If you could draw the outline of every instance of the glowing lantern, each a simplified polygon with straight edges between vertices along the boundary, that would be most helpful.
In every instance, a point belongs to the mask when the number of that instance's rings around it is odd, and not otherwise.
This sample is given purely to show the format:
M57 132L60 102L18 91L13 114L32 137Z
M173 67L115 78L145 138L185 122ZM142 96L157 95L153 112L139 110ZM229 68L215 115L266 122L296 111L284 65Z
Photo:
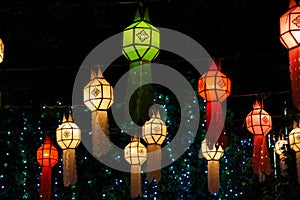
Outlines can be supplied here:
M300 5L296 4L294 0L291 0L290 3L289 10L280 17L280 40L283 45L289 50L289 67L292 92L293 103L298 110L300 110L300 66L300 61L299 57L300 53L299 51L300 35Z
M217 143L217 141L222 131L224 125L224 121L221 104L231 93L231 81L226 75L221 72L218 68L220 68L220 63L218 63L218 66L212 61L209 71L205 73L199 78L198 83L198 93L206 102L206 126L207 128L206 141L209 148L213 148L213 144Z
M4 58L4 44L1 38L0 41L0 63L3 62Z
M285 162L286 157L284 153L288 150L287 149L288 141L284 139L283 140L283 135L281 138L280 136L274 146L276 154L280 155L279 156L280 162L280 167L282 174L285 174L285 170L287 169L287 166Z
M146 161L147 157L147 150L145 146L141 143L138 137L132 137L132 139L130 143L125 147L124 151L124 155L125 159L131 166L131 197L134 198L142 195L141 186L142 186L140 173L141 171L141 165Z
M77 148L80 143L81 139L81 131L77 125L74 123L71 113L66 120L65 114L63 117L62 123L56 130L56 139L57 143L63 150L63 178L64 186L67 187L71 185L74 185L77 181L76 161L75 148Z
M249 132L250 131L254 136L253 158L253 162L252 164L254 173L258 175L259 177L259 181L264 183L265 179L265 174L269 175L271 172L271 168L270 159L268 153L266 137L267 133L272 129L272 119L270 115L263 109L263 105L259 104L258 99L253 106L253 110L246 116L246 126Z
M167 130L165 122L161 120L159 112L156 113L158 114L152 116L150 120L145 123L142 129L142 135L147 144L147 150L148 154L147 159L147 177L150 183L155 179L158 183L161 177L161 146L165 139L167 134ZM158 170L153 170L153 169L157 169Z
M44 144L40 147L38 148L37 153L37 161L42 168L42 173L40 181L40 199L45 200L50 200L51 198L51 187L52 181L51 183L52 175L52 167L56 165L58 162L58 153L57 149L53 146L48 136L45 139Z
M205 138L202 142L201 147L201 154L208 162L208 188L209 192L214 193L219 191L219 184L220 180L219 169L219 159L224 155L224 151L220 144L217 146L215 145L214 144L212 149L208 148Z
M290 148L296 152L297 171L298 177L298 182L300 185L300 131L299 122L297 125L297 122L294 122L293 130L288 134Z
M160 48L160 34L159 30L150 23L148 9L146 9L143 19L141 18L138 9L133 23L124 29L123 33L122 50L123 55L130 61L130 65L129 78L127 88L128 91L136 91L131 97L131 92L127 92L126 99L130 99L129 108L131 112L131 116L133 121L138 125L142 126L148 118L148 112L149 108L153 105L153 86L146 83L151 83L151 62L158 56ZM137 88L137 90L133 89L131 88Z
M91 79L89 83L84 87L84 92L83 96L84 100L84 104L92 111L92 130L93 156L99 157L107 153L109 149L109 131L108 122L107 111L113 103L113 88L104 78L99 68L97 75L93 70L91 73Z

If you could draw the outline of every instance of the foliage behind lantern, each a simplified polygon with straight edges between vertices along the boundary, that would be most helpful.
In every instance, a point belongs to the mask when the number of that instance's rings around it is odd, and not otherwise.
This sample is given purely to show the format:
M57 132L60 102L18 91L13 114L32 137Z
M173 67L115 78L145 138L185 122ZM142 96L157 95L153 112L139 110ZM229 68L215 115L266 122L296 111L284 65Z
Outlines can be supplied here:
M150 24L149 19L148 10L147 8L143 19L141 19L140 15L138 10L133 23L124 30L123 35L123 53L128 60L133 61L140 60L144 60L150 62L157 57L159 53L160 43L160 34L157 28Z

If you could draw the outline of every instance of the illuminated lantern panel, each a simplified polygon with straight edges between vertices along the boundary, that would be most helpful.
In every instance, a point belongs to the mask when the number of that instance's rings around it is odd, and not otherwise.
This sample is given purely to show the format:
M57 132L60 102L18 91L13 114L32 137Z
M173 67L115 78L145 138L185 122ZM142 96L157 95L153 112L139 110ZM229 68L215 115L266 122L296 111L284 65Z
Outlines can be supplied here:
M300 128L298 127L296 128L295 128L290 132L289 136L289 140L290 148L295 151L298 152L300 152Z
M102 74L99 69L97 76L93 71L92 73L90 82L84 87L84 93L83 97L84 99L84 103L91 111L100 110L108 110L112 104L113 102L113 88L104 78Z
M46 136L45 142L42 146L38 148L37 153L37 162L43 167L52 167L58 163L58 152L56 148L52 145L49 138L47 137Z
M280 155L287 151L287 149L288 141L286 140L278 140L275 144L275 152L279 155Z
M144 124L142 131L142 135L147 144L156 144L161 145L164 141L166 137L167 133L167 130L165 122L161 120L159 114L156 116L153 115L151 119Z
M4 44L1 38L0 41L0 63L3 62L4 58Z
M137 139L133 139L133 141L126 146L124 151L125 157L125 159L129 164L134 165L141 165L146 161L147 157L147 150L145 146Z
M204 140L201 145L201 148L202 156L208 160L218 160L224 155L224 151L221 146L220 144L217 149L215 145L214 144L212 149L209 149L207 145L205 140Z
M124 55L128 60L133 61L143 60L144 61L150 62L156 58L159 54L160 42L160 33L157 28L150 24L149 19L148 8L145 13L144 19L141 19L139 12L137 11L135 18L133 23L124 30L123 35L123 49L122 51Z

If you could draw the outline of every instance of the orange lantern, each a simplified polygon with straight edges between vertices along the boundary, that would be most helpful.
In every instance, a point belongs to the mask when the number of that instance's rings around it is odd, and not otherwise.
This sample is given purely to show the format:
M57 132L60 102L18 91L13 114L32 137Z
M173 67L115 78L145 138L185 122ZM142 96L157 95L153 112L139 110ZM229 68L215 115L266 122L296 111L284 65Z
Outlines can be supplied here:
M139 138L137 137L132 137L130 143L125 147L124 151L124 155L125 159L131 166L131 195L132 199L138 197L142 195L142 191L141 189L142 185L141 180L141 174L140 176L141 170L141 165L146 161L147 157L147 150L145 146L141 143Z
M74 185L77 181L76 161L75 148L80 144L81 138L81 131L77 125L75 124L71 114L70 114L67 120L64 114L63 117L62 123L56 130L56 139L57 143L63 150L63 178L64 186L67 187L71 185Z
M289 10L280 17L280 40L283 45L289 50L289 66L292 94L293 102L296 108L300 111L300 78L299 80L300 74L300 61L299 57L300 53L299 51L300 37L300 5L293 0L290 0Z
M224 151L221 145L213 145L213 148L211 149L208 148L205 138L202 142L201 147L201 152L200 156L205 158L208 162L208 188L209 192L214 193L219 191L219 184L220 180L219 169L219 159L224 155Z
M93 154L94 156L99 157L107 153L109 149L109 131L108 122L107 111L113 103L113 87L106 81L101 72L99 68L97 75L93 70L91 73L91 77L90 81L84 88L84 92L83 96L84 100L84 104L92 111L92 132Z
M50 200L51 198L51 189L52 167L56 165L58 162L58 152L57 150L52 144L49 137L47 136L44 143L41 147L38 148L37 153L37 161L42 168L42 173L40 181L40 199L45 200Z
M300 128L299 123L298 123L294 121L293 130L288 134L290 148L296 152L297 171L298 177L298 182L300 185Z
M249 131L254 135L253 160L253 170L255 174L259 175L259 181L264 183L265 179L265 174L269 175L270 173L271 175L271 168L270 159L268 153L266 137L267 133L272 129L272 119L270 115L263 109L263 105L260 104L258 100L257 99L253 106L253 110L246 116L246 126Z
M159 112L156 113L158 114L152 116L150 120L145 123L142 128L142 135L147 144L147 150L148 154L147 163L147 178L150 183L155 179L157 183L160 180L161 176L161 146L165 139L167 134L167 128L165 123L161 118ZM157 169L158 170L153 170L153 169Z
M208 131L206 135L206 141L209 148L213 148L213 144L217 143L217 141L222 131L224 125L224 121L221 104L231 93L231 80L224 74L219 70L220 66L219 62L216 66L215 62L212 62L209 71L205 73L199 78L198 83L198 93L206 102L206 126Z

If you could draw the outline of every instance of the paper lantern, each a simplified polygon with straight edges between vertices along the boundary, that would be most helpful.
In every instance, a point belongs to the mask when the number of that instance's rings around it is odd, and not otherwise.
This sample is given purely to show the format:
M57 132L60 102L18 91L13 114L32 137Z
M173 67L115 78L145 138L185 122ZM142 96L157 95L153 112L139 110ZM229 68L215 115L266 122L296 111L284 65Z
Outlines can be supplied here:
M156 58L159 53L160 43L160 33L157 28L150 24L148 10L147 8L143 19L141 19L138 9L133 23L126 28L123 33L123 51L122 51L126 58L132 62L137 61L143 61L150 62Z
M146 122L142 128L142 136L143 138L147 144L147 150L148 154L147 159L147 175L148 181L151 183L155 178L156 182L160 181L161 177L161 146L165 139L167 134L167 128L165 123L161 118L159 112L156 113L158 114L152 116L150 120ZM158 170L153 170L153 169L157 169Z
M125 147L124 151L124 155L125 159L131 166L131 197L134 198L138 197L142 195L142 191L141 189L142 185L141 180L141 174L140 176L141 170L141 165L146 161L147 157L147 150L145 146L141 143L138 137L132 137L131 142Z
M248 130L249 131L254 135L253 160L253 172L259 176L259 181L264 183L265 179L265 174L269 175L271 172L271 168L270 159L268 153L267 145L266 136L268 133L272 128L272 119L270 115L263 109L263 105L258 102L260 101L256 100L253 106L253 110L246 116L246 126Z
M45 139L44 144L40 147L38 148L37 153L37 161L42 168L42 173L40 181L40 199L43 200L50 200L51 198L51 194L52 174L52 167L56 165L58 162L58 152L57 150L52 144L48 135Z
M204 158L207 159L208 163L208 188L209 192L214 193L219 191L220 176L219 173L219 162L220 158L224 155L224 151L220 144L216 148L216 145L213 145L213 147L211 150L207 145L206 140L204 139L201 144L201 153Z
M280 165L281 172L284 176L285 174L285 172L287 168L287 166L285 162L286 157L285 153L287 150L288 141L284 139L284 137L282 136L278 138L277 142L276 142L274 147L275 149L276 155L277 153L279 155Z
M289 134L288 136L290 148L296 152L296 160L297 166L298 182L300 185L300 128L299 123L295 122L294 121L293 129Z
M204 73L198 80L198 93L206 102L206 127L210 132L207 131L206 137L206 141L209 148L213 148L213 144L217 143L217 141L222 131L224 124L224 120L222 110L222 103L231 93L231 81L226 75L221 72L218 68L220 68L220 63L211 62L211 64L208 72Z
M109 149L109 131L107 111L113 103L113 87L109 83L109 82L105 80L99 68L97 75L93 70L91 73L91 79L89 83L84 87L84 92L83 96L84 100L84 104L92 111L92 143L93 145L92 150L94 156L99 157L107 153Z
M289 66L291 85L292 91L292 95L293 103L298 110L300 110L300 66L300 61L299 57L300 53L299 51L300 47L299 48L300 38L300 8L299 4L292 0L290 2L289 10L283 14L280 18L280 40L283 45L289 50Z
M4 44L1 38L0 41L0 63L3 62L4 58Z
M64 114L63 118L62 123L56 130L56 139L57 143L63 150L63 178L64 186L67 187L71 185L74 185L77 181L76 157L75 152L75 148L77 148L81 141L81 131L77 125L75 124L71 114L69 114L67 120Z

